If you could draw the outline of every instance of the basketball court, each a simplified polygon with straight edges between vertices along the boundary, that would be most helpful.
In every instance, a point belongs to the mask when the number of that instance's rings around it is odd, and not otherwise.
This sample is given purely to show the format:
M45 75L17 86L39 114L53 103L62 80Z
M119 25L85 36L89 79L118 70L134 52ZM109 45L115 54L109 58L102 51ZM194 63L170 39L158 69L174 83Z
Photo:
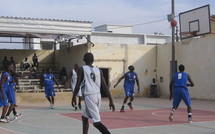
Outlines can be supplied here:
M101 113L102 121L110 130L114 134L144 134L142 133L153 134L161 133L170 134L174 133L177 134L185 133L188 134L215 134L215 112L214 101L193 100L193 124L187 123L187 117L186 106L182 102L180 107L176 113L173 122L169 122L168 117L170 110L171 106L171 102L167 99L157 98L144 98L140 97L135 99L134 104L134 110L130 110L126 106L126 113L120 113L119 111L123 98L120 99L116 98L114 100L116 108L116 112L111 112L108 108L108 99L102 99ZM69 133L78 134L82 133L81 110L76 111L70 106L68 101L68 103L58 103L53 110L48 108L48 104L24 104L20 106L16 109L24 115L15 121L10 123L0 124L0 130L2 134L60 134L67 134ZM98 134L100 133L91 124L90 126L89 133Z

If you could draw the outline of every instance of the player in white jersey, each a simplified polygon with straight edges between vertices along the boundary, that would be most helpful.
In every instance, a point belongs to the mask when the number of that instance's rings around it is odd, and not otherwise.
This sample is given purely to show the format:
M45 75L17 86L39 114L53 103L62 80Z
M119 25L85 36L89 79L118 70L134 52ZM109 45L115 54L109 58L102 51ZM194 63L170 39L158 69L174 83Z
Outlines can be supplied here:
M95 127L103 134L110 134L110 133L106 127L101 123L101 120L99 112L101 102L101 98L100 87L102 86L106 93L109 99L109 106L112 111L115 111L115 106L114 106L112 98L105 81L102 73L101 70L96 67L92 66L94 59L94 57L92 53L87 53L84 55L84 59L85 65L81 67L78 71L78 76L76 86L74 92L72 101L72 105L75 106L76 105L76 101L75 97L78 93L80 89L80 84L81 86L82 94L84 98L85 105L85 109L82 116L83 128L83 134L87 134L88 133L89 125L88 118L92 119L94 127Z
M67 83L67 89L69 86L70 83L71 85L70 84L71 88L71 89L74 94L74 90L77 82L77 72L79 68L79 64L78 66L77 62L74 66L74 70L73 68L72 70L68 76ZM82 109L81 102L82 94L80 89L76 97L78 97L78 105L79 109ZM75 110L77 110L77 104L75 107Z

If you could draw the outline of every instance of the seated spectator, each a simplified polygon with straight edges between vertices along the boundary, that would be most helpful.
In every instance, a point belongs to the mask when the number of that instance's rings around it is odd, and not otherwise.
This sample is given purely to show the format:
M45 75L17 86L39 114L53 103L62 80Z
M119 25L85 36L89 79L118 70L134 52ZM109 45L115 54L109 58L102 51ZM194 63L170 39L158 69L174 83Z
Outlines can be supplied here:
M65 67L63 67L60 71L59 77L60 75L60 81L63 83L61 84L66 84L67 76L67 72Z
M26 60L28 60L27 57L26 57L23 62L23 66L24 70L26 70L30 68L30 63Z
M6 71L6 66L9 61L8 61L6 56L5 56L3 61L2 62L2 70L5 71Z
M152 82L150 88L151 88L150 91L150 97L158 97L157 91L158 89L158 85L155 79L153 77Z
M37 58L36 54L35 52L33 57L32 58L34 68L35 67L39 67L38 56Z
M34 67L32 68L32 72L29 76L29 79L37 79L36 68Z

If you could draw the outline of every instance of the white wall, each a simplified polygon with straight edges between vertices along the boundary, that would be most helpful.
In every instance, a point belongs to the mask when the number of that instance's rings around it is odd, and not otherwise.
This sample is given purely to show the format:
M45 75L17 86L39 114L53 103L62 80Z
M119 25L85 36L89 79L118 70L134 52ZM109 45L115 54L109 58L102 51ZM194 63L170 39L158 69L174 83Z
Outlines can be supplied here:
M214 100L215 98L215 87L214 83L215 71L215 63L214 61L215 57L214 53L215 47L214 42L215 44L215 40L214 35L213 37L197 38L192 39L184 41L183 40L183 44L188 43L188 45L182 45L182 42L176 43L176 59L178 63L178 65L180 64L184 64L186 69L184 70L190 74L195 84L195 87L191 88L190 87L190 92L191 98L206 99ZM158 75L157 73L158 79L161 75L164 79L164 83L160 82L159 83L161 87L162 95L166 96L169 95L170 70L171 51L171 44L167 44L169 45L162 46L158 46Z

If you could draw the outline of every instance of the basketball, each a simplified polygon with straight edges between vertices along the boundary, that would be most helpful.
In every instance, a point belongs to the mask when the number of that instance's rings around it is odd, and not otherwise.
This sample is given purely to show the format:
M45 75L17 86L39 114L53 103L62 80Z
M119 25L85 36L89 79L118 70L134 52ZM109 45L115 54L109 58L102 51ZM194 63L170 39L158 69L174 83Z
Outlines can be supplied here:
M174 27L177 25L177 21L176 20L172 20L171 22L171 26Z

